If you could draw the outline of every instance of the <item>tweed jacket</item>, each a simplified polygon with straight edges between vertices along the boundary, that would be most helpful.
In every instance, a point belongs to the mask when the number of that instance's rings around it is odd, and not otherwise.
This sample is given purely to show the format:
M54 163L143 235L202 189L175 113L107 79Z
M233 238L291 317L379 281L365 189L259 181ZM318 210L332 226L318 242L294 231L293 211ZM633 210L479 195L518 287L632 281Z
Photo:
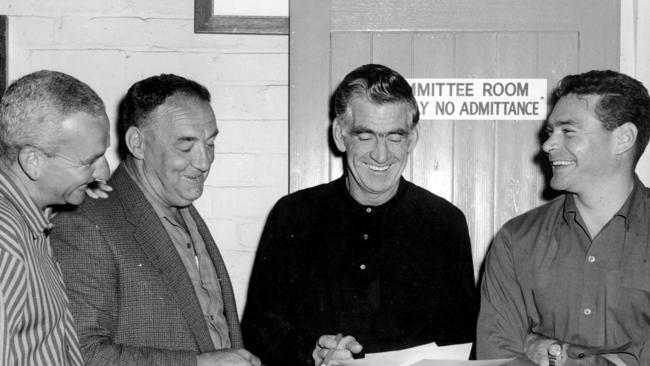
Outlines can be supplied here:
M197 354L214 350L204 317L189 276L170 238L153 208L140 189L127 173L124 167L120 165L108 183L115 189L106 200L88 199L76 209L58 214L53 221L52 241L55 257L61 266L78 332L83 356L87 365L195 365ZM190 212L203 238L220 280L227 323L233 348L243 347L232 286L220 253L206 225L194 207L190 205Z

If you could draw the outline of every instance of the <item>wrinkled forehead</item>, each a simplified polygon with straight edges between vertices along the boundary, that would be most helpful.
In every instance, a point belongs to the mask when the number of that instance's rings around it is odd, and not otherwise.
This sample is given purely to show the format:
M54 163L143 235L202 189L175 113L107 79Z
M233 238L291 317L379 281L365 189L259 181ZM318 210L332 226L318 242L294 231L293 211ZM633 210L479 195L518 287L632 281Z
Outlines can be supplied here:
M151 125L161 129L195 128L212 131L217 129L215 115L209 102L190 96L170 96L165 102L154 109L149 117Z
M389 130L398 128L410 130L413 126L412 117L413 119L413 113L409 104L404 102L397 102L379 103L373 102L365 98L358 98L351 101L348 106L344 119L344 126L347 128L357 128L361 127L376 130Z

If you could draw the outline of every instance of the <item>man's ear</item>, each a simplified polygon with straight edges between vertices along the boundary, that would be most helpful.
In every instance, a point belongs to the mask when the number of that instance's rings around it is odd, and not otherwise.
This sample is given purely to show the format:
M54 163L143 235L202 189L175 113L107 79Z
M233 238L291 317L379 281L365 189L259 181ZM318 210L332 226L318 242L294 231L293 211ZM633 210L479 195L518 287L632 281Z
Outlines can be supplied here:
M338 150L342 153L346 151L346 148L343 135L344 131L344 126L345 122L338 117L336 117L333 122L332 127L332 133L333 139Z
M42 168L45 161L45 157L43 153L35 147L29 146L25 146L19 149L17 158L19 164L25 175L29 177L33 181L38 180L42 175Z
M615 153L619 155L623 154L631 150L635 145L637 139L638 133L638 129L634 124L630 122L626 122L617 127L614 131L615 135Z
M408 152L412 152L415 147L416 146L419 139L419 130L420 126L419 123L412 127L410 134L409 132L408 141L409 139Z
M125 142L129 151L130 151L134 158L140 160L144 159L145 137L142 131L136 127L132 126L128 128L125 137Z

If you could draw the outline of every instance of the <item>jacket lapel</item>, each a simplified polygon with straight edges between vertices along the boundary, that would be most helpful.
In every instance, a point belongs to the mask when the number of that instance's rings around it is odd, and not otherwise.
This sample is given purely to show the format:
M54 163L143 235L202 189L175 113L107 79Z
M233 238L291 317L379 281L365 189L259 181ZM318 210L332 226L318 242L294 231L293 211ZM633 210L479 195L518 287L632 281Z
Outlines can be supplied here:
M212 237L207 226L193 206L190 206L190 212L206 245L206 248L211 258L219 279L223 299L225 316L227 321L232 348L244 348L234 293L227 269L217 246Z
M205 320L192 283L178 254L169 236L153 208L139 188L130 177L121 164L116 171L111 182L116 187L116 193L120 195L127 216L127 220L134 225L134 239L138 242L153 264L162 275L163 279L175 296L175 300L179 305L189 327L194 334L200 352L206 352L214 350L214 346L211 340Z

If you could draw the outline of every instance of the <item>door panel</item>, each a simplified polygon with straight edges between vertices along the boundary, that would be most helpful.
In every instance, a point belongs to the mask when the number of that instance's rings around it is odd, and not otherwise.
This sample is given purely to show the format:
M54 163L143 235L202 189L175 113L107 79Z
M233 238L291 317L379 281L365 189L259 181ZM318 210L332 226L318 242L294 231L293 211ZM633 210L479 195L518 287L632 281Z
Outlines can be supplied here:
M494 147L495 121L483 121L463 120L455 122L454 155L454 194L452 202L461 208L467 217L473 248L474 264L478 263L482 257L486 247L485 239L491 236L493 232L493 200L495 172ZM494 67L497 59L496 50L496 34L492 32L464 32L456 34L455 77L495 78L497 73Z
M541 172L539 165L535 164L535 159L540 150L540 143L538 135L543 123L542 121L497 121L495 127L495 176L496 180L494 195L494 231L498 230L501 225L510 218L530 209L542 202L538 199L543 188L543 180L538 181L538 176ZM525 78L538 75L537 70L538 48L538 34L534 32L513 32L497 34L497 47L496 77L502 77Z
M450 120L437 120L420 123L420 131L419 142L412 154L413 164L413 182L426 188L449 201L453 201L453 175L454 161L453 157L454 123ZM454 60L455 44L454 34L450 32L427 32L414 34L413 40L414 48L414 64L413 77L418 78L426 77L435 78L445 78L455 75L455 64Z
M550 91L564 75L596 68L618 69L619 49L619 1L613 0L595 2L588 0L445 0L441 1L419 0L303 0L291 2L291 78L290 149L291 165L290 190L294 191L337 178L342 172L341 158L330 151L327 134L329 122L326 104L333 90L346 74L357 66L370 62L385 64L409 78L547 78ZM462 209L467 218L473 245L474 263L477 271L496 230L508 219L544 202L545 179L540 163L540 130L544 121L467 121L421 120L420 139L404 174L406 178L449 200ZM315 108L313 99L317 100L324 105ZM296 92L305 89L310 88L308 94Z

